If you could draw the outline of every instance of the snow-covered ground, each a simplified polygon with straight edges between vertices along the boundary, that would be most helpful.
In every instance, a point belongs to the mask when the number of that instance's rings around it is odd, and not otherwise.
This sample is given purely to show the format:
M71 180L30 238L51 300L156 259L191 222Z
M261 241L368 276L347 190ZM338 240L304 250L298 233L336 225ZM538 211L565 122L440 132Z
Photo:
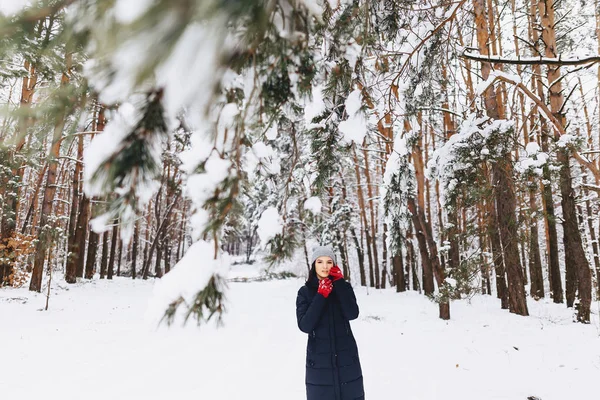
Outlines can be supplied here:
M293 279L229 284L228 307L224 327L203 326L198 328L193 321L185 328L155 329L144 317L153 282L118 278L112 281L97 280L72 286L62 285L52 293L49 311L42 311L46 298L23 289L0 289L0 398L9 400L50 399L130 399L304 400L305 335L297 329L295 317L295 298L302 279ZM452 303L452 320L447 322L437 319L437 306L416 293L397 294L392 290L376 291L355 287L361 312L359 319L352 323L361 356L367 398L371 400L471 400L525 399L533 395L543 400L592 399L599 395L595 381L600 375L600 325L596 303L592 325L572 324L572 310L547 302L529 302L531 317L519 317L500 310L497 299L486 297ZM251 267L236 266L232 273L239 278L247 267L249 277L257 274Z

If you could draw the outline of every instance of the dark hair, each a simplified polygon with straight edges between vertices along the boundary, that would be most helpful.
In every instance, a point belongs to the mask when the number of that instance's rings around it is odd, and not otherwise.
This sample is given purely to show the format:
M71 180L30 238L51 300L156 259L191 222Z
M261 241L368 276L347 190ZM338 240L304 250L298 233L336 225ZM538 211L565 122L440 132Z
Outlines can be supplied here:
M307 277L306 283L308 284L313 276L316 276L316 271L315 262L313 262L311 266L311 268L309 272L308 279Z

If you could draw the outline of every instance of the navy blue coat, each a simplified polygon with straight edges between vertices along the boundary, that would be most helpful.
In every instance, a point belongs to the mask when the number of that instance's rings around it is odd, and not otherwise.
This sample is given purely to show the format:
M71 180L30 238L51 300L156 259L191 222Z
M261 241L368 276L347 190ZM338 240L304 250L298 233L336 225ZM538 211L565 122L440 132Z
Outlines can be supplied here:
M357 345L352 332L349 321L358 318L359 310L353 290L350 284L342 279L333 282L333 289L327 299L317 292L318 286L318 280L313 267L308 281L299 289L296 304L297 322L301 331L308 334L305 383L306 383L307 400L364 400L363 380Z

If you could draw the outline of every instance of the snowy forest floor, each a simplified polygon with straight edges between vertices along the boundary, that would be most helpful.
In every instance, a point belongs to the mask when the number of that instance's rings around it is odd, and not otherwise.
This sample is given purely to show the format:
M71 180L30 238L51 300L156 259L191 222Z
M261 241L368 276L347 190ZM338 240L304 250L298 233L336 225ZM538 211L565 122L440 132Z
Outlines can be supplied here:
M295 279L229 284L228 308L223 327L216 329L212 324L198 328L192 320L187 327L155 328L148 323L145 314L154 282L117 278L112 281L96 280L71 286L60 284L52 294L49 311L42 311L46 297L21 289L0 289L0 391L2 399L145 399L212 399L305 400L304 375L306 336L298 330L295 318L295 296L303 280ZM597 398L595 382L600 374L600 322L598 318L598 304L594 304L592 325L584 326L572 322L572 310L546 301L529 301L531 317L519 317L500 309L498 299L483 296L451 303L452 321L437 319L437 305L415 292L398 294L392 289L378 291L355 287L361 312L352 325L359 347L367 400L468 400L525 399L533 395L543 400L563 400L577 398Z

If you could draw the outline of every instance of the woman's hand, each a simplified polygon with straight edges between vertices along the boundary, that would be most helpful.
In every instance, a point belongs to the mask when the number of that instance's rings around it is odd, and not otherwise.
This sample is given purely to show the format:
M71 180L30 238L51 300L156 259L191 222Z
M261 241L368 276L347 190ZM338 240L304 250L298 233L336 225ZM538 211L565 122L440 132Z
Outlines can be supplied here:
M326 299L331 292L333 288L332 281L328 278L326 278L319 281L319 285L318 290L317 292L323 295Z
M337 265L330 269L329 275L332 277L333 282L343 278L344 277L342 272L338 266Z

